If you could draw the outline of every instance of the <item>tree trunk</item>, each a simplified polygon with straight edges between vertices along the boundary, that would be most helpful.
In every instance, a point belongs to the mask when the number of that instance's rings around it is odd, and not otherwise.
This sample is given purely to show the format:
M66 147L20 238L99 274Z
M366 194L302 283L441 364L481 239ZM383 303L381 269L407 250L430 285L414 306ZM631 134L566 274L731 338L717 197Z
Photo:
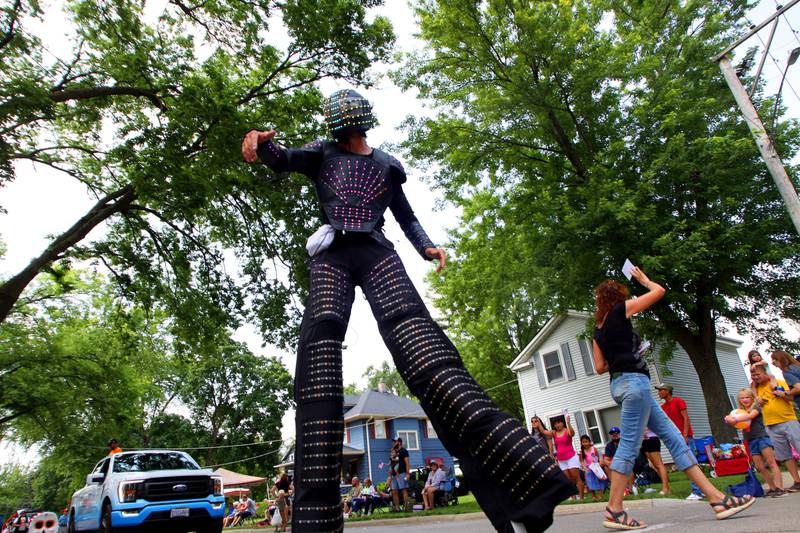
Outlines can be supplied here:
M730 442L738 436L733 427L724 422L723 418L730 412L731 406L728 394L739 391L728 391L725 382L716 353L716 329L710 308L703 307L697 316L698 334L694 334L682 324L671 321L667 324L667 328L679 344L687 352L699 379L706 405L707 413L713 437L717 443L724 442Z
M126 210L136 197L132 184L128 185L101 199L82 217L71 227L55 239L40 256L36 257L21 271L0 286L0 322L4 321L26 287L40 272L43 267L55 260L65 251L79 242L93 229L99 224L115 214Z

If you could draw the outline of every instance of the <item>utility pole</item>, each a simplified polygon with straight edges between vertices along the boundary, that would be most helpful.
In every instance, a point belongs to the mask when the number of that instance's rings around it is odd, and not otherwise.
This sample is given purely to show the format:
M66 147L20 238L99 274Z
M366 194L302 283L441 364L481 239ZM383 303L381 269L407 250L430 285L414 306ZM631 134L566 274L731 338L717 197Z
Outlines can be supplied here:
M763 124L744 87L741 83L730 61L726 56L719 61L719 65L736 101L739 106L761 154L786 205L788 211L796 230L800 235L800 199L794 186L784 167L782 162Z
M741 83L727 55L734 49L758 32L770 22L775 20L770 37L770 43L778 18L800 0L792 0L789 4L779 9L770 17L726 49L714 59L718 62L727 83L744 117L764 161L784 201L797 233L800 234L800 199L792 181L788 175L784 166L753 104L747 91ZM769 53L769 45L763 55Z

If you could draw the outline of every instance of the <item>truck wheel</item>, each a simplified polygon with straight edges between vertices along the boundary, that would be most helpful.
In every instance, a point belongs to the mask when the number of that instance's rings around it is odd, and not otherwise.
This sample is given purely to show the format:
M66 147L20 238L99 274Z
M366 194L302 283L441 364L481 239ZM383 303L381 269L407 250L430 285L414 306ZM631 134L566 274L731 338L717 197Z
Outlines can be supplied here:
M100 528L99 533L115 533L115 529L112 527L111 516L111 506L108 502L104 504L102 513L101 517Z

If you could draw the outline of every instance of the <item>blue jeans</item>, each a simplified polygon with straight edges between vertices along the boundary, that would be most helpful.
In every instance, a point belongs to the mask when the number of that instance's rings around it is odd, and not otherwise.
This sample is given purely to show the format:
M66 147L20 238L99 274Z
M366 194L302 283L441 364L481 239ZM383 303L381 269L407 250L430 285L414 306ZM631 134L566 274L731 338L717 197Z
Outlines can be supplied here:
M615 401L621 408L621 436L619 446L612 462L611 469L629 477L633 471L634 464L640 448L645 427L649 427L660 438L671 454L677 468L683 471L697 464L697 459L687 445L682 435L651 394L651 384L649 378L643 374L635 373L621 373L611 381L611 394Z

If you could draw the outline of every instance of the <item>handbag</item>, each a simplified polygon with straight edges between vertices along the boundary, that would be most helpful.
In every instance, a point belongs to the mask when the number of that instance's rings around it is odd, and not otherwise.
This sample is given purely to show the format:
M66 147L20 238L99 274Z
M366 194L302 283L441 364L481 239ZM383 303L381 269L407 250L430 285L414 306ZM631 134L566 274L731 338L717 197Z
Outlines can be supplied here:
M747 495L754 497L764 497L764 492L762 486L754 474L752 469L750 469L745 476L745 479L741 482L733 485L729 485L728 490L733 496L740 497Z

